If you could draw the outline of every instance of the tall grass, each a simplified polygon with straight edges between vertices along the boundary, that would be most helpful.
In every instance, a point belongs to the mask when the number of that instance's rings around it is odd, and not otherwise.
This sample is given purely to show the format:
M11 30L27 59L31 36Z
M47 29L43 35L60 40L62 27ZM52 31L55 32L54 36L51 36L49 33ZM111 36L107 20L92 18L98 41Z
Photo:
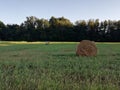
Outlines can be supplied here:
M27 44L9 43L5 42L4 44L8 45L6 46L0 46L0 90L120 90L120 44L97 44L98 50L98 55L95 57L77 57L75 54L76 47L76 43L67 44L67 43L62 44L62 43L51 44L47 45L43 44ZM3 44L2 41L0 44Z

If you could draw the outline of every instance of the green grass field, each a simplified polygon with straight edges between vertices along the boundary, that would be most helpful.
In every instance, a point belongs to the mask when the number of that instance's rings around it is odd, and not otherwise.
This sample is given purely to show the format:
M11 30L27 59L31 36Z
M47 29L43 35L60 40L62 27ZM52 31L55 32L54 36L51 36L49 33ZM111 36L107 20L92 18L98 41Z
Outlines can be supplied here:
M49 45L45 45L43 41L43 43L37 42L38 43L24 42L0 42L0 90L120 90L120 43L97 43L98 51L98 55L95 57L77 57L75 54L76 47L77 43L71 42L73 43L50 43Z

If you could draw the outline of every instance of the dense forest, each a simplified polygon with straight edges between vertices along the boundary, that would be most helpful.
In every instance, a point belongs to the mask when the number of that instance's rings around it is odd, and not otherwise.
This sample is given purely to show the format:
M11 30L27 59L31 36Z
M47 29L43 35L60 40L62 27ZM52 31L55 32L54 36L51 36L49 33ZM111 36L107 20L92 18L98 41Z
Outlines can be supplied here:
M33 16L29 16L31 17L26 17L26 21L25 21L19 25L15 24L9 24L5 25L1 20L0 23L0 40L3 41L80 41L84 39L100 42L119 42L120 40L120 20L116 21L110 20L99 21L99 19L90 19L86 21L84 20L79 20L74 23L74 24L69 20L63 17L61 17L57 18L52 16L49 20L43 18L41 19L38 18Z

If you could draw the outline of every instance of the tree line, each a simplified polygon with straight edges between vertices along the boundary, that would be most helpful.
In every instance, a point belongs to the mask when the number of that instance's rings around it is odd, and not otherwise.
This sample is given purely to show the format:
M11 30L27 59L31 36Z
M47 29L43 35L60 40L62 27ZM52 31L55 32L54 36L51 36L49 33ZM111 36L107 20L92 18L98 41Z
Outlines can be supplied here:
M5 25L1 20L0 23L0 40L5 41L80 41L85 39L100 42L119 42L120 40L120 20L116 21L110 20L99 21L99 19L90 19L86 21L87 20L77 20L74 25L69 19L62 17L57 18L52 16L49 20L42 18L40 19L34 16L29 16L31 17L26 17L26 21L25 21L19 25L17 24L9 24Z

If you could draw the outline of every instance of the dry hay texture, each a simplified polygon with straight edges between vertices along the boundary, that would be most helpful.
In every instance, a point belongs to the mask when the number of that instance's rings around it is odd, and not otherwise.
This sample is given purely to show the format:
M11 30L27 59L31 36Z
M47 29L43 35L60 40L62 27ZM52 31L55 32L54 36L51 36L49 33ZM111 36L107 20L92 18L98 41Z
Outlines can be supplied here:
M76 52L76 55L81 56L96 56L97 54L97 48L94 41L84 40L83 40L78 44Z

